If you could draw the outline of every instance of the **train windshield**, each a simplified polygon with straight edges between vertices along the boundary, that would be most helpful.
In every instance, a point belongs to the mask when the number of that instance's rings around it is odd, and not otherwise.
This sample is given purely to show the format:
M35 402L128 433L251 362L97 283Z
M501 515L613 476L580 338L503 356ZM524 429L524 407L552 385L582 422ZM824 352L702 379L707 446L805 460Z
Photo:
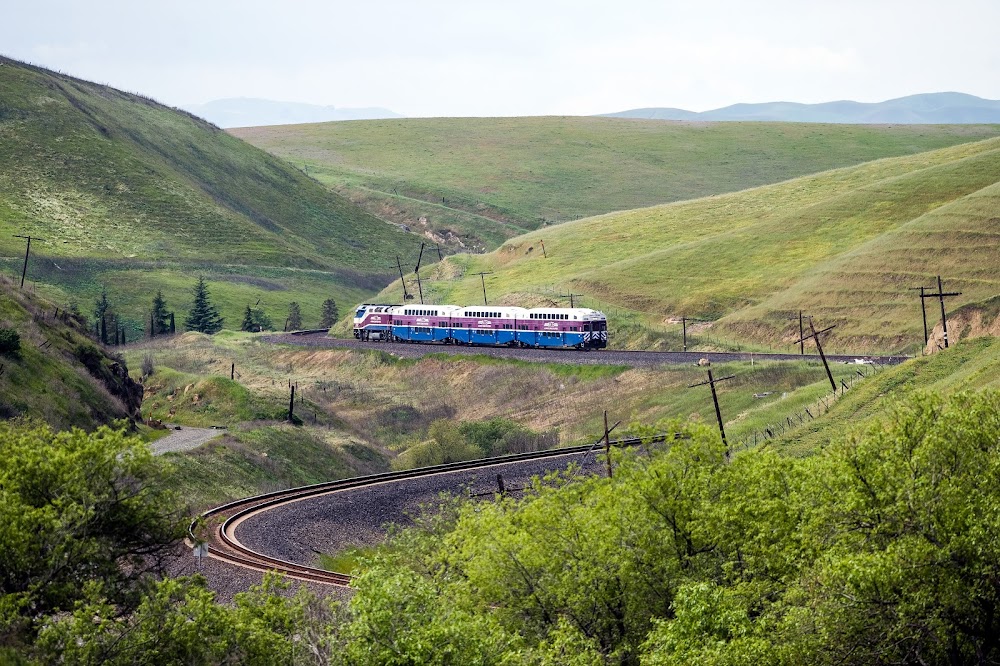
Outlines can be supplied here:
M359 318L363 317L365 313L365 308L360 308L362 309L358 309L356 313L355 318Z

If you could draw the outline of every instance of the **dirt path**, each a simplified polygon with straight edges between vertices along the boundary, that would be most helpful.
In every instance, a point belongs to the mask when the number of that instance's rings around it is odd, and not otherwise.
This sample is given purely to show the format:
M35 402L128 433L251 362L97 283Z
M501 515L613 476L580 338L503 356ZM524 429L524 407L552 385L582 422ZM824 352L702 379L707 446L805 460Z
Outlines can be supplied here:
M171 430L169 435L153 442L151 446L154 456L169 452L183 451L193 449L225 433L224 430L209 428L199 428L183 426L178 430Z

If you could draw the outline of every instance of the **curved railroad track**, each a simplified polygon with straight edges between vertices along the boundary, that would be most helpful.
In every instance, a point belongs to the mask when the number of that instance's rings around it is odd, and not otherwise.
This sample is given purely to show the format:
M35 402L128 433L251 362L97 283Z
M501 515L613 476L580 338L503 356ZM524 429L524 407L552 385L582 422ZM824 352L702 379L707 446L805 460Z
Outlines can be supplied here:
M702 357L714 363L741 361L821 361L820 355L811 354L758 353L742 352L678 352L614 350L586 351L571 349L535 349L466 345L448 345L437 343L376 342L328 337L326 330L319 330L261 336L261 340L268 343L311 347L385 351L404 358L417 358L436 353L445 353L453 355L487 355L492 357L551 363L602 365L621 365L631 367L651 367L665 364L696 365ZM898 355L826 354L827 361L838 363L853 363L857 360L885 365L895 365L912 357Z
M348 574L332 572L274 557L247 547L236 536L236 529L243 521L277 507L345 490L438 474L507 464L517 462L586 454L594 450L601 442L594 444L439 465L411 470L384 473L334 481L269 493L239 500L213 508L203 513L189 525L188 545L204 543L208 548L208 556L241 567L263 572L276 571L295 579L333 586L349 586L352 577ZM613 440L610 445L617 447L636 446L644 441L637 438ZM659 435L645 442L664 442L673 436ZM203 540L198 538L197 534L207 529L207 537Z

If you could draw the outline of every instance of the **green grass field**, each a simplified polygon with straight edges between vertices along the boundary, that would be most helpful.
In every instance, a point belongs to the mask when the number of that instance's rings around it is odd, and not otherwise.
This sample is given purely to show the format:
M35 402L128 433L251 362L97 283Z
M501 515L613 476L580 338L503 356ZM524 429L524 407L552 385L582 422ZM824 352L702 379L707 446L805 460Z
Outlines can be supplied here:
M85 313L104 285L116 309L137 329L142 326L156 288L162 288L179 312L198 274L213 282L229 326L238 327L241 308L263 296L274 321L284 320L278 309L294 299L315 310L327 296L351 304L385 285L395 253L415 254L420 239L364 211L282 161L197 118L136 95L0 58L0 259L0 271L19 277L25 244L13 234L31 234L45 240L33 243L29 279L40 292L64 304L75 297Z
M688 123L605 118L543 117L539 118L451 118L362 121L235 129L230 132L289 161L378 215L430 233L453 248L492 249L520 233L579 218L741 190L884 157L906 155L1000 135L997 126L862 126L776 123Z
M991 139L909 156L890 158L735 193L578 220L518 237L489 255L451 257L426 274L425 294L430 302L481 303L480 271L490 271L486 287L492 303L528 305L566 302L559 294L584 294L583 305L626 313L662 330L680 329L680 316L712 320L715 337L791 350L798 333L797 313L801 308L822 326L836 325L827 345L831 351L920 351L922 335L919 299L909 287L931 286L934 275L943 275L946 289L963 292L946 303L950 311L984 306L1000 292L1000 238L997 223L1000 206L1000 139ZM398 281L381 294L385 301L401 297ZM928 304L931 323L938 320L933 302Z

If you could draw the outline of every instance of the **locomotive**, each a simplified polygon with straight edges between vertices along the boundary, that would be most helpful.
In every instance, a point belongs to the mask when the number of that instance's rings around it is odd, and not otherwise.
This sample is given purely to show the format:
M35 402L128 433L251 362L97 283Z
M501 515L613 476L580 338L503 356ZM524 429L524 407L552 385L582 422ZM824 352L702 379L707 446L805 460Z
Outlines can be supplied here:
M487 306L361 304L356 308L353 320L354 337L360 340L382 340L421 343L551 348L600 349L607 347L608 334L606 317L602 312L586 308L534 308Z

